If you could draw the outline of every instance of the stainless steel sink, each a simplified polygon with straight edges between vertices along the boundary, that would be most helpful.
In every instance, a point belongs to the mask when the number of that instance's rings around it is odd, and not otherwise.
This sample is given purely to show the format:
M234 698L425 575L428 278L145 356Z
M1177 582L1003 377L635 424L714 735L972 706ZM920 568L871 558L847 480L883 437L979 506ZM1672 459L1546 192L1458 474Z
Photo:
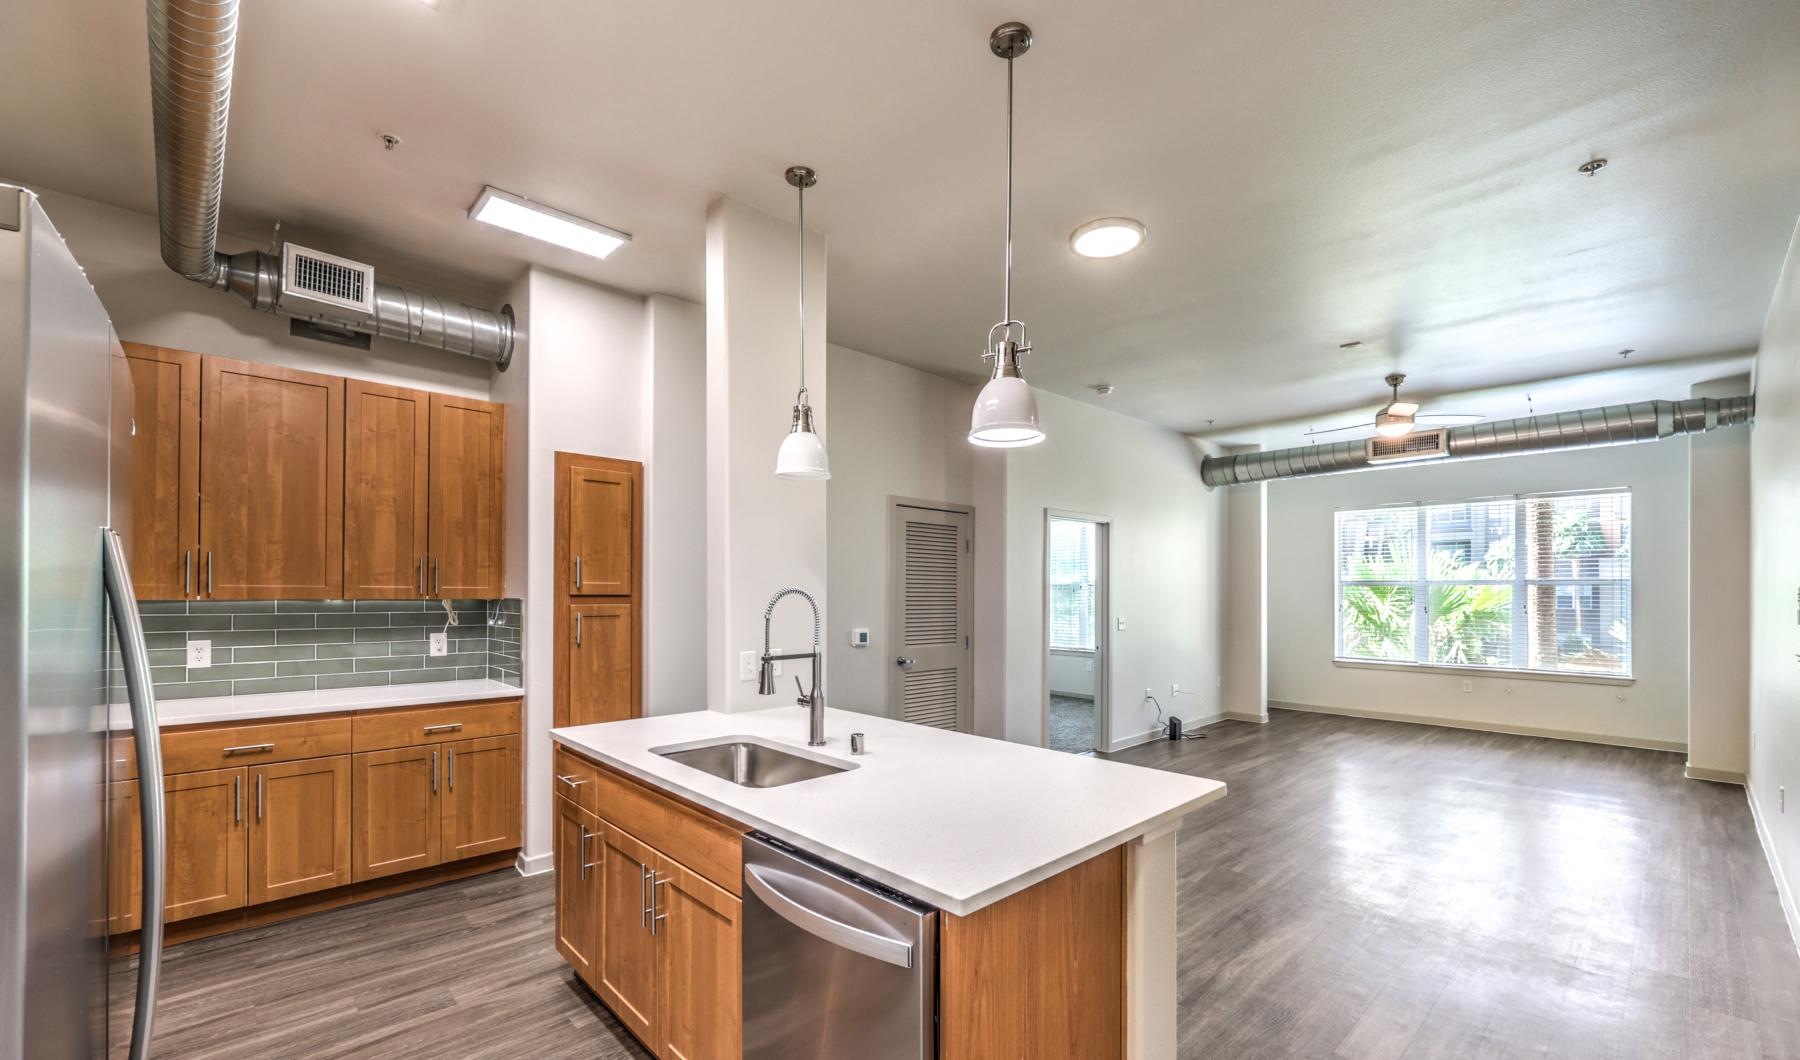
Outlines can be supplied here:
M793 753L747 737L729 737L708 743L652 748L652 752L668 759L742 786L760 788L768 788L831 775L857 768L853 763L839 763Z

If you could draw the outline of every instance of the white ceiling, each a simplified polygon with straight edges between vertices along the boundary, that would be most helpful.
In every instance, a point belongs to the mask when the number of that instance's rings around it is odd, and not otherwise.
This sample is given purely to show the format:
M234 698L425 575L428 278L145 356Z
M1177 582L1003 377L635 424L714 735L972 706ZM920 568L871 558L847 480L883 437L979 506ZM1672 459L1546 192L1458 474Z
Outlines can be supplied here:
M1800 5L1790 0L1317 3L1313 0L1148 0L1128 6L1059 0L786 3L442 0L314 0L244 5L230 133L224 222L228 231L261 239L279 217L288 236L371 261L395 277L461 291L493 292L531 261L628 289L702 298L704 208L723 192L787 217L794 205L781 170L802 161L820 172L808 219L830 237L831 340L919 367L970 376L999 301L1003 65L986 51L987 31L1007 17L1031 22L1038 44L1019 64L1016 312L1032 325L1032 382L1184 431L1265 422L1379 404L1383 374L1398 365L1422 393L1467 391L1614 367L1624 346L1636 364L1753 347L1800 204ZM0 39L0 175L148 212L154 204L142 6L110 0L17 4ZM465 212L486 182L635 233L635 242L604 264L468 222ZM1066 238L1085 219L1133 215L1150 227L1143 250L1110 263L1075 259ZM1596 153L1612 164L1590 179L1575 167ZM378 132L401 135L401 149L383 153ZM1119 388L1104 400L1084 389L1103 380Z

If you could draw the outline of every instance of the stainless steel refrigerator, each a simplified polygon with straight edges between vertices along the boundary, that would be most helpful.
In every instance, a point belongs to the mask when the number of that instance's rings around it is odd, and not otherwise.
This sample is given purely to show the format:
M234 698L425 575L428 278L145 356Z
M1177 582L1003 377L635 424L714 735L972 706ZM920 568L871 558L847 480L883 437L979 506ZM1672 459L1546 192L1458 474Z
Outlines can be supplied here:
M108 316L85 274L30 191L0 183L0 987L0 1060L146 1054L161 947L163 870L162 785L155 710L143 637L120 539L129 515L131 378ZM129 980L122 988L108 977L107 860L109 648L123 666L139 759L142 860L142 958L114 964Z

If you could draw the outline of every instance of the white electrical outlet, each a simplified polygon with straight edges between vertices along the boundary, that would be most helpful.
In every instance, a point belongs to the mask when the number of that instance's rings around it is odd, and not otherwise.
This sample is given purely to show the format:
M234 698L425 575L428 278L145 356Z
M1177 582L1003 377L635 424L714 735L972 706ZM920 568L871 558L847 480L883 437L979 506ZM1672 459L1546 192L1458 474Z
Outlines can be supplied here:
M1085 668L1086 672L1093 672L1094 668L1094 664L1091 659L1086 661Z
M1473 689L1472 680L1463 680L1461 683L1461 691L1464 693L1472 693Z
M187 645L187 667L192 669L210 668L211 664L211 640L190 640Z
M448 652L447 639L447 633L442 631L429 634L429 642L428 655L435 657L446 656Z
M1153 688L1146 687L1144 690L1144 699L1149 700L1154 698L1153 692Z
M1116 628L1121 631L1126 629L1126 620L1123 616L1116 619Z
M1171 697L1179 695L1181 691L1180 686L1178 682L1173 682L1171 685Z

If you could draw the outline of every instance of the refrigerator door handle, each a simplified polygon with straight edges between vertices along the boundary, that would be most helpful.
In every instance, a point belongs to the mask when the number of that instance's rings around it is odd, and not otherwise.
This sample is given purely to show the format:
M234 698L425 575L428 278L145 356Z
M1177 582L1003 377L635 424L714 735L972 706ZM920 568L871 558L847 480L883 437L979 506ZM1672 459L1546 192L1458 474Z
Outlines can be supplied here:
M148 1056L163 944L164 920L166 835L162 764L158 719L143 628L121 538L109 527L103 531L103 576L110 612L118 637L137 754L142 858L141 913L139 970L129 1059L142 1060Z

